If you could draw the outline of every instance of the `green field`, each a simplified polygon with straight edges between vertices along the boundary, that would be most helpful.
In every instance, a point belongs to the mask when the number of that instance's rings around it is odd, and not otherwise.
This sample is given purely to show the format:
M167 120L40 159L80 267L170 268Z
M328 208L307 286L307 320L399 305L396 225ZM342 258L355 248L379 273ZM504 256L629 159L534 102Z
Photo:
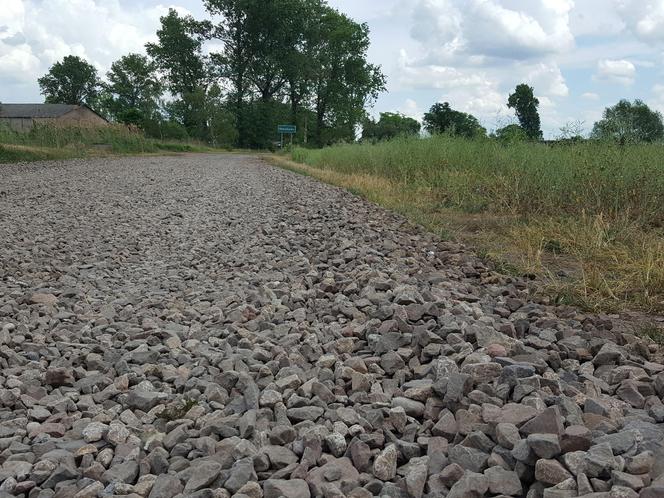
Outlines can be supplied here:
M591 141L550 145L528 142L505 145L490 139L473 140L443 136L429 138L403 138L377 144L343 145L317 150L298 148L293 151L292 160L308 166L304 172L355 191L374 201L397 210L446 237L453 237L470 242L484 255L504 267L520 273L535 273L545 278L555 300L597 310L640 308L652 311L664 311L664 145L654 144L621 146L617 144Z
M107 154L132 154L170 152L204 152L212 149L199 143L169 142L146 138L141 132L131 130L125 126L114 125L105 127L86 127L38 126L27 133L17 133L5 127L0 127L0 163L84 157Z

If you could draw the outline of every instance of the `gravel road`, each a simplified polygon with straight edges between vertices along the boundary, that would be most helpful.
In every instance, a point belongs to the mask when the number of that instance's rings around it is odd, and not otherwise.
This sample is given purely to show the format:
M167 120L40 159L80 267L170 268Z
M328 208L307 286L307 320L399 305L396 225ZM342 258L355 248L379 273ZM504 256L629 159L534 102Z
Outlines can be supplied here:
M664 497L664 366L654 360L657 347L610 319L532 302L525 282L493 273L462 246L441 240L346 192L270 166L255 157L237 155L192 155L175 157L143 157L0 166L0 497L89 498L117 496L158 498L439 497Z

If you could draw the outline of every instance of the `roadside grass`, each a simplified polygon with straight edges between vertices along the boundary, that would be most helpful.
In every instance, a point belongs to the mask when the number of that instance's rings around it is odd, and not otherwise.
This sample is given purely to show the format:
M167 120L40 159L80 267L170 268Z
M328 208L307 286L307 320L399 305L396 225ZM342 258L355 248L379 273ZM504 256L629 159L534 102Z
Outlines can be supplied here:
M640 335L651 339L657 344L664 347L664 328L658 326L654 324L646 324L641 327L639 331Z
M35 161L65 159L75 157L69 150L41 147L34 147L15 145L0 144L0 163Z
M468 140L445 137L401 139L372 145L342 145L319 150L295 149L292 153L293 162L283 158L274 159L280 165L351 190L376 203L399 212L444 238L460 240L474 247L480 255L504 273L537 276L543 284L542 289L554 302L579 306L593 312L617 312L637 309L652 313L664 313L664 147L655 144L623 147L605 143L589 143L555 146L527 143L505 146L490 140Z
M105 127L51 126L37 126L28 133L17 133L5 127L0 127L0 163L45 160L97 156L111 154L181 153L192 152L218 152L220 151L197 142L186 142L164 141L147 138L141 133L120 125L113 125Z

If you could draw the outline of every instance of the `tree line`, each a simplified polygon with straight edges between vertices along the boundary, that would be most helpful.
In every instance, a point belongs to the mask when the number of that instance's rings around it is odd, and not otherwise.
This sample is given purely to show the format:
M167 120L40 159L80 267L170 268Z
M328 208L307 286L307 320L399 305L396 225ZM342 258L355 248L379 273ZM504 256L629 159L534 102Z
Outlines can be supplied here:
M173 8L162 18L156 41L146 45L146 55L131 53L114 62L103 81L92 64L76 56L68 56L55 64L38 82L47 103L85 104L114 121L138 126L151 136L162 138L194 138L214 144L268 149L276 138L277 124L297 124L299 142L321 145L355 138L356 129L367 116L366 109L385 88L385 78L380 67L368 62L369 28L329 6L325 0L203 0L210 19L198 20L190 16L181 16ZM219 50L207 52L204 45L208 42Z
M424 116L422 123L398 113L381 113L378 120L370 119L366 110L385 89L386 81L380 67L368 62L369 28L329 6L325 0L202 0L211 19L197 20L190 16L180 16L174 8L161 18L155 42L146 44L146 55L130 53L115 61L102 80L94 66L77 56L68 56L55 64L38 82L47 103L86 104L115 122L138 126L149 136L172 139L194 138L214 145L270 149L277 138L277 124L294 124L298 126L297 142L319 146L345 141L355 141L357 130L362 128L362 139L372 141L389 139L399 135L419 135L423 129L430 134L442 133L470 138L487 137L487 131L475 116L453 109L447 101L434 104ZM590 138L618 140L623 143L664 140L662 116L641 101L622 101L604 111L603 118L594 124ZM497 129L489 135L503 142L543 140L538 101L531 86L520 83L509 96L506 104L515 114L518 122ZM561 139L582 140L583 124L577 123L561 128ZM206 51L206 43L219 49Z
M543 137L539 112L539 101L535 96L533 87L520 83L508 97L507 107L514 110L518 122L497 129L489 135L486 130L475 116L453 109L448 102L436 103L424 114L423 123L424 130L430 134L443 134L468 138L490 137L505 143L511 143L523 141L541 141ZM624 143L654 142L664 140L664 123L661 113L651 109L641 100L630 101L621 99L616 105L606 108L601 119L595 123L589 137L594 140L612 140ZM367 118L364 123L362 137L365 141L379 141L405 135L420 135L422 126L417 120L398 113L381 113L378 120ZM560 129L559 140L578 142L583 140L583 123L575 122L566 125Z

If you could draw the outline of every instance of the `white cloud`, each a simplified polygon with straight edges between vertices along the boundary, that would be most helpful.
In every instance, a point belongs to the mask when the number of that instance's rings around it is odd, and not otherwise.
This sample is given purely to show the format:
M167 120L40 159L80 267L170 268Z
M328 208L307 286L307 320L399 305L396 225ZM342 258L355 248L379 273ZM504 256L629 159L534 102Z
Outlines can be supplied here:
M562 74L560 69L557 64L551 62L549 63L538 63L533 66L527 66L529 68L524 80L534 86L537 91L542 94L554 97L567 97L569 94L569 89Z
M655 84L652 89L652 97L649 102L652 107L661 112L664 113L664 84Z
M0 86L30 85L30 93L26 92L16 100L34 100L39 98L36 91L36 80L47 71L52 64L70 54L81 56L94 65L103 76L114 60L129 52L143 52L146 41L154 40L160 16L167 14L168 6L160 4L148 6L137 6L129 10L117 0L50 0L46 2L39 0L0 0L2 4L0 11ZM189 13L185 8L178 7L180 13ZM7 100L4 95L0 95L0 100Z
M605 80L621 84L627 86L634 83L636 75L636 67L632 62L625 60L617 60L603 59L598 62L597 69L596 79L601 80Z
M628 28L636 37L645 42L664 42L664 1L660 0L614 0L618 11Z
M596 101L600 99L600 96L596 93L590 92L586 92L581 95L581 98L591 101Z
M464 24L465 33L471 53L511 59L523 59L563 51L571 47L575 41L569 26L569 13L574 4L568 0L535 0L520 4L518 9L508 9L495 0L472 0Z
M486 124L509 121L514 113L506 107L507 95L518 83L525 82L533 86L543 102L543 113L552 114L558 99L568 97L569 89L555 56L570 50L575 45L570 26L570 14L574 2L567 0L534 0L530 1L504 0L419 0L412 9L411 38L420 42L420 46L408 51L402 50L395 75L400 89L412 88L424 91L438 90L438 101L447 101L456 109L474 114Z
M413 38L430 47L428 58L429 63L446 63L456 56L473 56L515 60L522 60L565 51L574 45L574 39L570 27L570 12L574 3L570 0L534 0L519 3L518 8L506 8L503 3L513 4L515 2L499 2L495 0L420 0L413 9L413 25L411 31Z
M621 17L613 6L611 0L582 0L576 1L570 16L570 23L571 29L575 36L598 36L603 37L619 35L625 28L625 24Z
M397 110L404 115L415 119L422 122L424 112L419 106L417 102L413 99L406 99L402 106Z

